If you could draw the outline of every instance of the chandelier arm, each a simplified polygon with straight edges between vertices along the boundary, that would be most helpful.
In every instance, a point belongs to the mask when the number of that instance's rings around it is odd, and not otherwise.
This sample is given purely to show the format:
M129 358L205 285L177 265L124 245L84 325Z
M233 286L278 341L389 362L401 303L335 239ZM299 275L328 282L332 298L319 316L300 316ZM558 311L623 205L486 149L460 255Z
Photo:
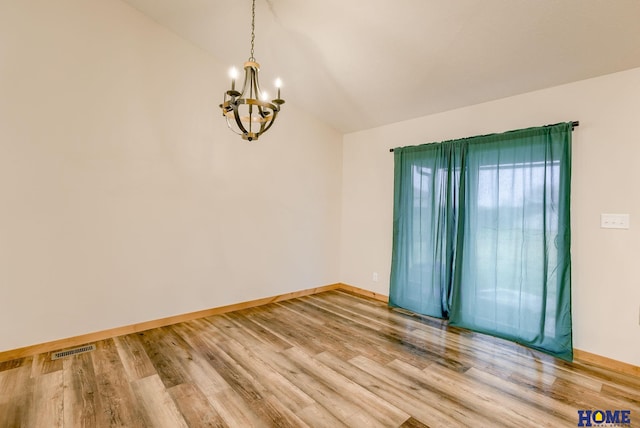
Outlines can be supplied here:
M274 123L277 116L277 112L278 111L274 110L272 115L265 128L263 124L263 126L261 130L260 134L262 134L270 129L273 124Z
M262 101L261 97L262 93L260 87L258 77L258 69L252 69L252 83L255 96L254 98L260 101ZM264 117L264 113L263 108L259 103L258 106L258 110L260 115Z
M232 125L229 117L225 117L227 125L230 130L237 135L243 136L242 135L244 134L241 132L237 132Z
M240 98L245 98L246 96L246 91L248 86L250 86L250 78L249 73L246 72L246 68L245 71L245 76L241 93Z
M248 132L242 122L241 115L240 117L240 113L238 110L239 106L238 104L234 104L233 109L234 114L234 118L239 129L242 133L243 134L247 134Z
M252 69L252 77L251 82L254 96L251 98L260 99L261 94L258 79L258 70L256 69Z

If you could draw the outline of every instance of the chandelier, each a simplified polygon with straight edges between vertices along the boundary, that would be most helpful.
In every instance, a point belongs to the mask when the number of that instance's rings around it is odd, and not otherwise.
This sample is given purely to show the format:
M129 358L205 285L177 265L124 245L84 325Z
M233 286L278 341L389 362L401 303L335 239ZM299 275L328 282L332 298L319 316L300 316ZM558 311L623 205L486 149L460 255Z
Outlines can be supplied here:
M269 95L260 89L258 74L260 66L256 61L254 57L255 23L255 0L252 1L251 38L251 48L249 60L244 63L244 83L240 92L236 90L237 69L232 68L230 72L231 82L231 89L225 92L223 102L220 106L229 128L244 139L250 141L257 140L263 134L271 128L282 105L285 101L280 98L281 79L277 79L275 84L277 89L277 97L269 101Z

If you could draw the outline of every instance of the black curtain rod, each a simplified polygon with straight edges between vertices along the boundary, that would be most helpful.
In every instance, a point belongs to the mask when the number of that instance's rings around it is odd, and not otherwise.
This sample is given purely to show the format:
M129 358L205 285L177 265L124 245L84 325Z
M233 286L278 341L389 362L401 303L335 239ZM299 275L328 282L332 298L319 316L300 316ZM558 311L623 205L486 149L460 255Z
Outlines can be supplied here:
M579 126L579 121L573 121L572 124L572 130ZM389 148L389 152L394 152L394 150L392 147L390 150Z

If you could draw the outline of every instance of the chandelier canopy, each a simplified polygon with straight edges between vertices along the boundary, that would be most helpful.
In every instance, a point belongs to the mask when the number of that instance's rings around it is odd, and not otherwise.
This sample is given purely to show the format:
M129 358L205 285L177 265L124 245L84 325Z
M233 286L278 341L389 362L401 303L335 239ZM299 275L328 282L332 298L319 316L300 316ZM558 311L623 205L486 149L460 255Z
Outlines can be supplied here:
M241 91L237 91L235 87L237 75L237 70L233 67L230 72L231 82L231 89L225 92L223 102L220 106L229 128L245 140L250 141L257 140L264 133L271 128L284 101L280 96L281 79L277 79L275 83L277 90L277 97L269 101L269 95L260 89L258 77L260 66L256 61L254 57L255 23L255 0L252 1L251 38L251 48L249 60L243 64L245 74L243 86Z

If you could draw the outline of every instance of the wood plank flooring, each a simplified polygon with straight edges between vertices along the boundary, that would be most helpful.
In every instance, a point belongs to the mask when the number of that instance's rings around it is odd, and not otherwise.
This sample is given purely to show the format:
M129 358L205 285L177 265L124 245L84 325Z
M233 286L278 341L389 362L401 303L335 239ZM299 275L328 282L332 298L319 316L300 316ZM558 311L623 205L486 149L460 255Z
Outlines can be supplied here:
M75 427L454 427L459 426L486 427L575 427L578 423L578 410L631 410L631 426L640 426L640 379L581 363L567 363L509 342L447 326L442 321L387 308L384 303L343 291L331 291L96 342L96 351L51 361L49 353L0 363L0 428Z

